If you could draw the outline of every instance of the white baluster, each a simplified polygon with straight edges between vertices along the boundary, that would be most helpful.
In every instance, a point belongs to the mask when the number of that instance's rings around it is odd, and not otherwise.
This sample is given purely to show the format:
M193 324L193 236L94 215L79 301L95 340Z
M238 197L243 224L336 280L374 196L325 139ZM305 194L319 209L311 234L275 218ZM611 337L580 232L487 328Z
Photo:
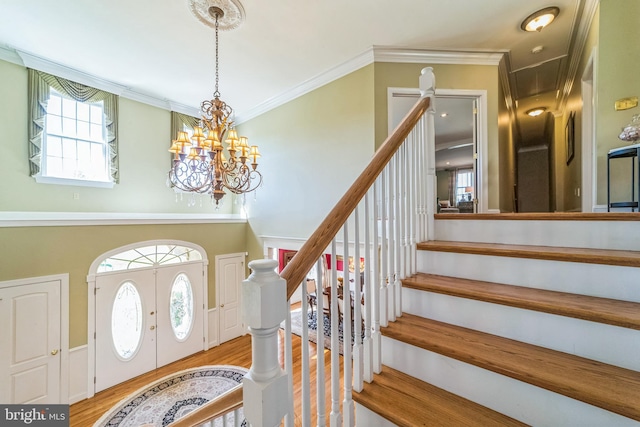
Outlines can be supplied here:
M381 173L381 250L380 255L381 261L382 279L379 292L380 296L380 323L382 327L388 327L388 302L387 298L388 274L388 249L387 232L388 222L387 199L386 176L388 172L387 166Z
M394 155L388 164L389 182L388 201L387 205L388 213L388 229L389 235L388 242L389 276L387 288L387 302L388 300L387 315L388 321L394 322L396 320L395 311L395 293L396 283L395 242L396 238L395 231L395 223L396 219L395 206L395 197L396 199L395 184L396 179L395 172L396 171L395 162L396 156Z
M237 409L233 411L234 417L234 427L240 427L241 425L241 418L240 411L241 410Z
M402 309L400 303L401 281L405 277L401 273L401 256L402 252L401 239L401 190L400 186L401 180L401 168L400 166L401 154L399 151L394 157L394 171L396 176L395 181L394 216L395 220L394 225L395 229L394 236L394 254L395 258L394 265L394 276L395 278L393 292L393 305L392 310L394 314L394 320L402 315Z
M353 374L354 390L358 392L362 391L363 385L363 375L364 365L362 349L362 320L361 305L362 297L361 293L362 279L360 267L360 233L359 206L356 206L354 213L355 228L354 233L355 240L354 249L354 305L354 335L353 358L354 376Z
M352 373L353 369L352 354L352 327L351 304L350 277L350 272L348 267L349 257L348 222L343 225L343 290L343 349L344 375L343 380L344 388L343 411L343 427L353 427L355 424L355 409L352 397L352 384L353 378Z
M373 254L373 274L371 286L372 312L372 319L374 325L372 335L373 365L373 370L376 374L380 373L382 368L381 359L381 344L380 321L380 295L381 279L380 258L381 256L379 242L379 232L380 204L378 199L379 179L374 182L373 193L373 205L374 209L373 222L374 243L372 248Z
M418 182L416 163L416 146L421 137L409 139L409 153L411 154L408 162L410 171L409 177L410 185L409 198L409 210L408 214L409 224L409 237L410 259L410 270L413 275L417 270L416 246L417 228L417 199L418 193L417 188L417 180Z
M331 392L332 404L330 416L330 427L339 427L342 423L342 417L340 411L340 380L339 347L339 320L337 286L337 279L336 242L334 237L331 244L331 337Z
M316 265L316 297L317 341L317 364L316 375L317 397L317 427L325 427L326 423L325 380L325 367L324 344L324 307L323 294L324 290L323 285L322 268L324 260L320 259Z
M293 384L293 367L292 356L293 352L291 322L291 315L290 308L291 304L290 300L287 300L287 306L288 312L285 320L284 343L284 355L285 371L288 376L287 382L288 384L288 395L290 402L287 413L285 416L285 427L294 427L294 407Z
M282 321L287 317L286 281L278 276L274 270L278 264L275 259L253 260L248 266L253 270L248 279L244 280L242 286L243 322L247 325L252 336L252 366L243 379L243 403L245 419L254 427L273 427L279 425L290 406L291 400L282 398L288 395L288 376L281 368L278 359L278 330Z
M365 334L363 342L363 357L364 361L363 370L363 380L369 383L373 380L373 356L372 351L371 328L372 321L371 317L373 301L372 299L373 293L371 292L372 284L371 271L373 267L372 262L375 257L372 253L370 234L371 225L376 223L374 218L370 215L370 199L369 195L371 190L366 193L364 198L365 252L365 256L364 285L363 289L364 293L363 297L365 302L365 311L364 315L365 321Z
M301 301L301 319L302 323L301 340L301 413L303 425L310 426L310 377L309 354L308 318L308 304L306 283L306 279L301 285L302 292Z

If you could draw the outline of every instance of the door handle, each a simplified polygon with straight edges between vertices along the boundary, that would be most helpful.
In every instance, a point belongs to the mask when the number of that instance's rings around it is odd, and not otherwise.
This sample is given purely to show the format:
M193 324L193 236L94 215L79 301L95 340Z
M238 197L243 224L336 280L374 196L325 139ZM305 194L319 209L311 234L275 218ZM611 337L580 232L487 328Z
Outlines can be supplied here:
M51 351L51 355L56 355L58 353L58 349L55 349Z
M224 306L224 304L221 304L220 307L223 308Z
M152 325L150 328L150 330L154 330L155 328L156 327Z

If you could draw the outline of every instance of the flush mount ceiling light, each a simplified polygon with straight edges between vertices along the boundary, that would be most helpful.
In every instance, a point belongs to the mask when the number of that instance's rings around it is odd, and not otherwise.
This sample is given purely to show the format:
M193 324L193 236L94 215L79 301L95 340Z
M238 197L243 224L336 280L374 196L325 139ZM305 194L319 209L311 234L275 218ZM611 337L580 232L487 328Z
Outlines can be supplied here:
M535 117L540 115L546 111L546 107L540 107L532 109L526 111L526 114L532 117Z
M558 15L560 11L558 7L548 7L537 11L530 15L522 22L521 27L522 30L530 32L536 31L538 32L551 23Z

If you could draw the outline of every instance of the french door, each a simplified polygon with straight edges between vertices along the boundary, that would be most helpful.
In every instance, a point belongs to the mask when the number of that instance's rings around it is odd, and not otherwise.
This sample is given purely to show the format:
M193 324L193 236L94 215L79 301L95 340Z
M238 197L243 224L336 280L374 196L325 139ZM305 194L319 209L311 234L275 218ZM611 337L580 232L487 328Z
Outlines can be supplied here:
M102 274L96 278L96 367L95 392L99 391L204 349L203 262L195 262Z

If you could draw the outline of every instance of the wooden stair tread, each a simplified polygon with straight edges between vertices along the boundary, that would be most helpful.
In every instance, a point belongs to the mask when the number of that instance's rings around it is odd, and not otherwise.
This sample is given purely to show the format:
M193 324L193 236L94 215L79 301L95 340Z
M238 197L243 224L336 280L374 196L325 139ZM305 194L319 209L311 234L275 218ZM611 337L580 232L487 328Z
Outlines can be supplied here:
M434 426L475 426L479 427L500 426L525 426L525 424L473 402L439 388L384 365L382 372L374 376L374 381L370 384L365 383L363 390L359 393L353 392L353 400L383 417L401 427Z
M640 421L640 372L622 368L564 353L420 317L404 313L397 321L382 329L382 335L482 368L558 393L636 420Z
M509 257L538 259L571 262L612 265L635 267L640 267L640 252L636 251L557 247L549 246L517 245L468 242L433 241L418 243L417 248L422 250L496 256Z
M403 280L404 287L454 296L554 314L633 329L640 330L640 303L588 296L568 293L466 279L421 273Z

